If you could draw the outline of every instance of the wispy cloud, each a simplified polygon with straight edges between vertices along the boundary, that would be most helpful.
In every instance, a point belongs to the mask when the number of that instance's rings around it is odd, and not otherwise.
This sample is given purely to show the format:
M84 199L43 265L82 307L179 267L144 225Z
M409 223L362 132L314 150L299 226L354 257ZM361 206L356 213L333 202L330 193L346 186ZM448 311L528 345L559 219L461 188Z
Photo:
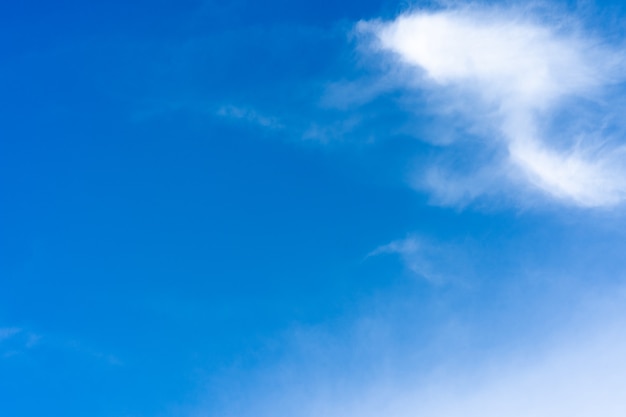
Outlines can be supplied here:
M41 334L19 327L4 327L0 329L0 357L9 358L26 354L30 351L34 353L43 351L52 352L74 352L78 357L83 356L115 366L124 364L117 356L92 347L76 339L71 339L61 336L49 334L45 337Z
M5 358L12 357L23 353L29 349L33 348L38 344L41 339L40 335L31 332L19 327L5 327L0 329L0 355Z
M4 340L8 340L22 331L22 329L14 327L3 327L5 328L0 328L0 343Z
M276 129L280 129L284 128L283 124L275 117L266 116L261 114L255 110L250 108L231 105L219 107L216 113L218 116L239 121L244 121L265 128Z
M261 111L249 106L224 105L219 107L215 114L219 118L241 124L249 125L275 132L283 132L287 137L305 142L327 145L333 143L340 143L351 137L355 136L355 131L362 127L362 118L354 115L338 118L326 118L320 117L318 121L310 115L306 117L293 113L293 109L279 117L267 115Z
M623 398L623 387L626 382L626 361L621 353L626 346L620 325L615 328L605 328L600 334L586 333L587 340L578 336L529 357L522 355L514 355L499 358L480 370L458 370L452 373L444 369L431 375L427 383L410 384L403 380L400 384L387 383L365 388L361 395L338 404L318 404L315 412L303 413L302 415L324 415L329 417L351 415L370 417L385 415L397 417L422 416L427 417L462 416L479 417L498 417L502 416L519 417L532 415L538 417L599 415L617 417L626 414L626 402Z
M335 333L326 333L319 329L292 332L291 355L275 365L262 370L262 376L247 374L248 381L237 377L235 391L227 394L233 398L223 409L208 413L205 405L191 412L189 416L266 416L287 415L297 417L327 416L392 417L443 417L460 415L473 417L530 416L544 417L601 415L612 417L623 416L626 409L622 388L626 382L626 368L623 308L603 310L587 306L579 317L587 316L587 320L574 320L549 339L527 341L517 348L487 349L467 354L469 347L457 334L463 329L455 326L451 331L455 337L443 336L446 330L439 322L439 334L433 333L429 339L423 334L405 334L410 327L397 328L397 318L376 313L372 317L361 316L357 321ZM608 304L623 304L623 295L614 295ZM410 320L406 310L394 312ZM396 339L398 329L405 337ZM409 338L410 342L402 348L398 347ZM429 349L441 354L427 354Z
M467 243L465 247L433 242L415 235L411 235L403 239L393 241L377 248L368 254L368 257L390 254L399 255L407 270L419 277L435 284L440 284L458 281L462 277L466 280L471 273L472 266Z
M538 16L519 8L491 8L471 6L435 11L414 11L401 15L394 20L361 22L358 26L359 33L373 35L368 52L386 53L394 67L414 68L412 89L416 86L444 97L429 104L437 106L451 118L460 115L466 120L467 129L481 138L483 151L494 154L485 165L462 173L437 167L423 175L416 183L429 188L446 203L461 202L500 188L514 186L539 190L557 200L585 207L615 206L626 198L626 148L615 131L619 126L607 127L607 121L619 111L609 97L609 89L624 81L625 55L622 50L583 32L573 19L551 15ZM505 153L492 150L505 149Z

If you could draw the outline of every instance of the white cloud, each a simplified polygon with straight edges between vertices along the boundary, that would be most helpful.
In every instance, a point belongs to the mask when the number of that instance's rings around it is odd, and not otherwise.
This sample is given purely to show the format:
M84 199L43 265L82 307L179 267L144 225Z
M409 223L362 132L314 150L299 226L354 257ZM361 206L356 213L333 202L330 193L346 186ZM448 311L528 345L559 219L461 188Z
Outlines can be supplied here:
M467 118L479 135L492 139L488 146L503 146L509 154L505 161L491 161L497 168L490 174L509 183L533 187L557 199L585 207L612 206L621 203L626 197L626 168L622 157L626 149L622 143L613 144L603 132L604 118L591 110L600 106L604 116L609 112L610 103L601 103L600 99L609 87L624 79L624 54L580 33L571 22L557 21L553 18L533 19L521 9L511 9L466 7L451 10L410 12L388 22L377 21L361 22L358 27L359 31L375 35L371 50L391 53L397 65L416 69L421 88L444 93L446 110L453 109ZM484 192L493 185L478 176L479 184L455 185L436 176L421 181L447 200L454 199L461 200ZM566 122L556 125L557 114L564 109L573 109L573 102L578 106ZM581 119L587 122L583 129Z

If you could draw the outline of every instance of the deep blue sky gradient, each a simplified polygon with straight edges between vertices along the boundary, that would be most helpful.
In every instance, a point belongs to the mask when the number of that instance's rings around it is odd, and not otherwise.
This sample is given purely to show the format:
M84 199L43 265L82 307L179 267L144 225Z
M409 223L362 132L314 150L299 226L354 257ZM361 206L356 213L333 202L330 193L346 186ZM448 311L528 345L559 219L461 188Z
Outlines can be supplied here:
M595 268L611 273L624 267L614 243L621 241L607 224L621 224L609 215L584 216L575 210L564 214L554 207L526 211L501 205L463 209L437 207L405 184L408 174L431 156L431 146L393 129L413 117L421 130L430 131L428 111L408 114L392 106L394 91L356 110L329 107L322 104L326 84L362 76L367 71L348 34L356 20L393 16L407 6L389 2L201 2L197 1L69 2L25 1L0 6L0 327L20 327L21 333L0 343L0 416L160 416L179 405L193 403L209 379L234 366L244 373L273 355L270 341L291 327L334 323L354 313L368 299L398 291L413 295L421 303L409 330L399 324L397 333L427 331L440 316L466 316L506 338L512 322L530 328L545 321L541 311L559 311L549 293L567 300L577 283L552 282L543 275L513 287L507 286L522 265L556 269L564 255L576 260L569 268ZM366 257L375 248L415 232L435 242L454 242L472 247L471 269L480 270L470 284L455 287L432 285L412 277L393 256ZM245 120L218 116L223 106L244 106L280 121L280 128L267 128ZM332 130L351 118L360 120L358 127L325 143L301 138L311 124ZM458 342L475 350L490 345L490 340ZM532 294L534 316L518 294Z

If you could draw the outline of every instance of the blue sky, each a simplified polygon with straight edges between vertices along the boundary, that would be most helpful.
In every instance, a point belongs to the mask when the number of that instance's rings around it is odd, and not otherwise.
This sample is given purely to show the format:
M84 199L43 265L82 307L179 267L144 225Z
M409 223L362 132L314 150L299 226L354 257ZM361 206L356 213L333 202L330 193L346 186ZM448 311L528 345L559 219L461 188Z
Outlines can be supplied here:
M174 417L332 416L624 416L625 351L625 210L626 184L624 104L626 58L623 5L618 2L507 3L347 1L341 3L164 1L156 2L23 2L3 5L0 14L0 361L0 414L10 416Z

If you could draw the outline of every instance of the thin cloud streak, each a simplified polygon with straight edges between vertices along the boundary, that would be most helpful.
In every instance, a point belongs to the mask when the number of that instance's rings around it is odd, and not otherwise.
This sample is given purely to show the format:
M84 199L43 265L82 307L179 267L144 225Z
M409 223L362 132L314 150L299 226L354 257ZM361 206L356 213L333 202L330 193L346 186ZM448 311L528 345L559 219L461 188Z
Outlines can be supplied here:
M22 331L22 329L14 327L3 327L5 328L0 328L0 342L4 340L7 340L18 334Z
M578 32L566 18L549 24L530 17L521 10L511 9L467 7L434 12L418 11L404 14L391 21L360 22L356 29L361 33L373 35L374 39L369 48L369 53L390 53L396 66L416 69L420 88L446 95L441 105L467 117L469 127L488 140L485 146L506 148L505 160L492 160L490 176L505 178L507 183L540 190L555 199L582 207L605 207L618 205L626 198L626 167L622 161L626 147L621 143L612 143L609 135L603 133L602 124L606 118L599 119L592 109L604 105L603 110L611 114L610 103L601 104L600 100L608 88L624 81L624 53ZM453 184L454 176L429 173L420 182L449 202L486 193L495 185L482 180L479 174L471 184ZM557 113L578 104L578 111L571 119L588 121L591 128L584 129L572 122L564 126L554 126ZM406 88L415 88L413 83Z
M217 110L216 115L222 117L237 120L243 120L249 123L257 125L264 128L275 129L283 129L284 127L277 118L265 116L253 109L229 105L227 106L222 106Z
M409 235L408 237L390 242L377 248L368 254L367 257L395 254L400 257L406 269L412 274L433 284L443 284L458 283L461 279L465 280L473 273L473 269L468 244L462 245L457 245L432 242L416 235Z

